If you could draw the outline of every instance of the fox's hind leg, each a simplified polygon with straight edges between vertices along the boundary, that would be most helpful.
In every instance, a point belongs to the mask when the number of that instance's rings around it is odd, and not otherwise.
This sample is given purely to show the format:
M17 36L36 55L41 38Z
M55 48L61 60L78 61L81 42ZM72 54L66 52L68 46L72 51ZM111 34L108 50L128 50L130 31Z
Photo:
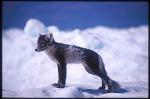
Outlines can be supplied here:
M99 60L99 57L96 57L92 58L87 58L83 65L84 65L85 68L88 73L98 76L102 79L102 86L98 89L105 89L106 84L107 86L105 79L102 77L100 75Z
M104 87L105 84L107 84L108 87L108 92L111 92L112 91L112 83L110 79L107 75L102 74L102 73L98 74L99 77L105 81L102 81L102 86L98 88L101 89ZM105 84L103 84L103 82L104 82ZM106 83L105 83L106 82Z
M104 79L100 78L102 79L102 86L98 88L101 89L105 89L105 87L106 83Z
M98 74L99 77L103 79L102 84L104 81L105 85L106 83L108 87L108 92L112 92L112 84L111 80L108 76L104 67L102 68L101 68L99 73ZM100 90L103 86L103 84L102 85L102 87L99 88Z
M92 57L91 59L91 57L86 59L85 64L84 62L84 66L87 72L89 72L91 74L99 76L102 80L102 86L98 88L101 89L105 89L105 85L109 86L108 87L108 92L111 92L112 90L112 83L110 79L107 75L107 73L105 69L104 64L101 58L100 59L98 55L98 57L96 56Z
M86 62L86 64L84 64L84 66L87 72L91 74L98 76L102 79L102 86L101 87L99 87L99 89L105 89L105 86L108 85L107 83L109 82L106 82L106 79L107 79L105 76L103 76L103 74L101 74L99 68L96 69L96 68L93 68L96 67L97 67L91 64L89 62ZM93 67L91 67L92 65ZM98 67L98 66L97 66Z

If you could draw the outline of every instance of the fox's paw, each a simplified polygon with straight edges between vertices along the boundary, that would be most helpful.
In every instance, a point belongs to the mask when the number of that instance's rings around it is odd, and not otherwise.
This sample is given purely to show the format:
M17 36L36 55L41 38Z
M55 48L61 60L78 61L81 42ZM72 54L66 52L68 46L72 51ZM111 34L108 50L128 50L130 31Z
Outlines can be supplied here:
M66 85L55 83L51 85L57 88L64 88L65 86Z
M112 89L108 89L107 92L108 93L112 93L114 91Z
M97 89L99 90L104 90L105 88L106 87L102 86Z

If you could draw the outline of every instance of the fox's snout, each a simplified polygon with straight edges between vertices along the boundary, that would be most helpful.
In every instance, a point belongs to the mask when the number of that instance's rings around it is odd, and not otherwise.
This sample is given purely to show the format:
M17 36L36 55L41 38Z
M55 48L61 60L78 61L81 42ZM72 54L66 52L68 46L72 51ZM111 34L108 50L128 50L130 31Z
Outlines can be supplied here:
M35 50L36 52L40 52L42 51L36 48Z

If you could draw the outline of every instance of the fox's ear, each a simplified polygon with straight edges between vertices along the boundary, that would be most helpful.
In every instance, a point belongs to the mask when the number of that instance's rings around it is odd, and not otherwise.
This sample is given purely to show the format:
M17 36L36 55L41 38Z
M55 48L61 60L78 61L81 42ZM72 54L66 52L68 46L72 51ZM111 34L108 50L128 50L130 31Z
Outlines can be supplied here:
M53 39L53 34L51 33L49 33L45 36L51 41L49 42L53 42L54 38Z
M43 35L39 33L39 36Z
M48 33L47 35L46 33L46 37L50 39L52 37L53 37L52 33Z

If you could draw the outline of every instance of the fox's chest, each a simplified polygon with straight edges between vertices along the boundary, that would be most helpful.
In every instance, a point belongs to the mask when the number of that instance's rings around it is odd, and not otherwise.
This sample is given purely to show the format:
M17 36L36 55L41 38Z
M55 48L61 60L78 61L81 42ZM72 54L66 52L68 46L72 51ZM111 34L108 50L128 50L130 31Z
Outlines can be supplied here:
M45 52L51 60L57 63L58 63L58 61L55 56L56 50L54 47L52 47L47 50Z

